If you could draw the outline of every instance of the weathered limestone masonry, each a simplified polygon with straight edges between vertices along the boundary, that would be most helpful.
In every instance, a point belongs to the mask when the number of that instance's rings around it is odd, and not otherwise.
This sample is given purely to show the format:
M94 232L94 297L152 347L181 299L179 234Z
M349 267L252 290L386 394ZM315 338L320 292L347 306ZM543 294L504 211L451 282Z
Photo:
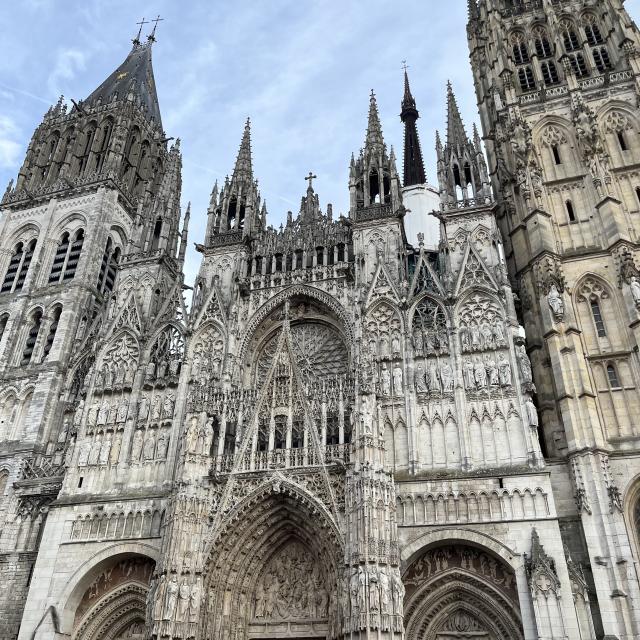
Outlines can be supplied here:
M640 276L636 268L636 216L640 210L637 31L619 2L470 2L469 37L489 164L477 129L465 130L452 88L448 87L446 133L436 138L440 208L432 214L417 129L418 112L405 71L401 118L405 126L404 180L397 173L395 152L384 141L375 96L370 97L364 148L349 165L350 211L335 217L330 203L323 210L311 172L299 210L274 229L253 173L250 122L246 123L233 172L211 195L200 268L187 311L183 273L190 209L181 210L181 151L163 132L151 61L153 35L143 44L137 37L127 58L89 97L68 109L61 101L48 111L29 145L24 166L1 200L0 237L0 637L24 640L268 640L315 638L347 640L627 640L638 637L639 587L635 564L640 517L636 426ZM413 224L428 219L415 244L406 238L404 194L410 194Z

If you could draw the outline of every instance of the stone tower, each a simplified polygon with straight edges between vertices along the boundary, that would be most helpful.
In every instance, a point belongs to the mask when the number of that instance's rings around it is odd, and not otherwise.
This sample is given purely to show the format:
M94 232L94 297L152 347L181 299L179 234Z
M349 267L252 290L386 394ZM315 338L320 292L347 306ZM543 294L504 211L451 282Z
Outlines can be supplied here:
M639 33L620 0L602 0L598 2L470 0L468 31L469 46L492 183L498 197L497 218L503 236L510 277L516 288L533 368L544 449L575 498L575 508L568 501L562 509L564 537L573 557L586 565L590 591L600 613L599 637L631 638L639 636L639 595L633 557L638 557L638 450L640 445L638 355L640 292L638 266L640 124L637 105L640 86Z

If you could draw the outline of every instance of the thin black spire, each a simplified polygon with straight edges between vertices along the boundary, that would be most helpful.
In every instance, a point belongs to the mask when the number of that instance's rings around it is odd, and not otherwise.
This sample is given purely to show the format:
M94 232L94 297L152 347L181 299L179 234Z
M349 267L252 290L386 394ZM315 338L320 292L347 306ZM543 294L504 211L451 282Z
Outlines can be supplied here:
M419 117L419 113L416 106L416 102L411 93L406 64L404 64L404 95L401 104L401 112L400 117L405 126L404 147L404 186L426 183L426 178L423 159L421 151L416 122Z

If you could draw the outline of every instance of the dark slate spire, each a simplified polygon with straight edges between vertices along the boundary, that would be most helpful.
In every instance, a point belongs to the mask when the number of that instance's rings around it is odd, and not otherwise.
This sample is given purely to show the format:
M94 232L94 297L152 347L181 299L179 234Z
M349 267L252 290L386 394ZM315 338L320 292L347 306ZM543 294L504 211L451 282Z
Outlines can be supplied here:
M401 112L400 117L405 126L404 147L404 186L426 183L426 179L416 122L419 116L415 100L411 93L409 83L407 72L405 67L404 74L404 94L401 106Z
M91 93L83 103L83 106L92 106L110 103L114 98L122 100L131 95L134 100L139 101L142 107L148 113L148 118L161 127L161 118L152 65L152 39L142 45L136 37L133 42L133 47L125 60L98 88Z

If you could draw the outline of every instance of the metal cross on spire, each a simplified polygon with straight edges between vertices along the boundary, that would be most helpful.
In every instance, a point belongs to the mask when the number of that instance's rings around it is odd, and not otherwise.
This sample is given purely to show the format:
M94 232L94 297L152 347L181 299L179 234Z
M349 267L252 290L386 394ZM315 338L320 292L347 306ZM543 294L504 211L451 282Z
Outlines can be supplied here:
M141 32L144 25L149 23L147 20L146 22L144 16L141 21L135 24L139 25L139 30L136 36L132 41L134 45L139 45L140 43Z
M407 60L405 59L406 60L402 60L402 67L405 72L406 72L409 67L407 64Z
M304 179L309 181L309 187L307 187L311 190L313 189L312 184L313 179L317 179L317 175L313 174L314 173L310 171L308 175Z
M148 38L149 41L154 42L156 41L155 36L156 30L159 22L164 20L159 15L153 20L150 21L154 23L154 26L152 31Z

